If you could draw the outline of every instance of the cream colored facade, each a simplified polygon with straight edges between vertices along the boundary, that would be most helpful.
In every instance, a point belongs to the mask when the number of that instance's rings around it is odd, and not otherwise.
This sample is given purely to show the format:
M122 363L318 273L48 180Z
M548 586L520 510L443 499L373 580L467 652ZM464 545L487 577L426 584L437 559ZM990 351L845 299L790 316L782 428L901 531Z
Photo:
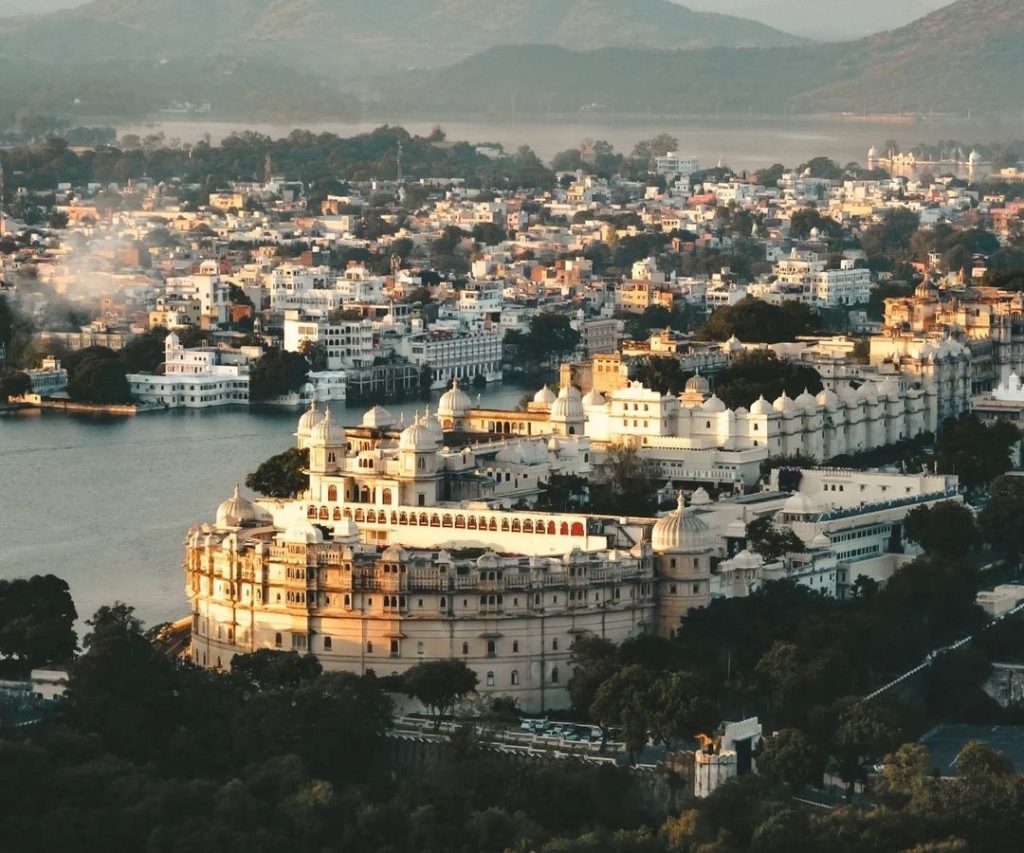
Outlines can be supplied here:
M237 493L219 508L216 523L192 528L186 544L186 586L193 613L192 657L200 666L227 667L234 655L268 647L314 653L327 669L399 674L422 661L457 657L474 669L483 692L513 696L526 711L566 706L572 642L585 632L619 642L642 633L670 634L689 609L710 601L710 542L705 524L680 506L661 519L619 519L502 508L516 495L527 496L535 484L518 477L531 467L582 473L589 462L586 441L566 436L501 444L494 452L486 445L447 450L440 422L429 414L398 433L383 409L369 411L362 427L347 431L314 409L301 419L296 441L310 452L310 490L296 500L250 502ZM440 413L450 415L465 404L456 386L441 399ZM476 489L476 499L451 500L457 489ZM548 457L542 461L530 445L539 444Z

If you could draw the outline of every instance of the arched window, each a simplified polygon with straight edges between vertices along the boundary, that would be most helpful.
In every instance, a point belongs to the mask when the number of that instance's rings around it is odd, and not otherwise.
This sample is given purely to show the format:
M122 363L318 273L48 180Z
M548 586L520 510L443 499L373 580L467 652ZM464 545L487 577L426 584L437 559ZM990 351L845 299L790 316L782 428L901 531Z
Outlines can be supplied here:
M403 512L399 516L398 523L401 525L408 525L408 518L407 514Z
M466 528L470 530L477 530L477 522L474 517L470 516L466 522ZM458 526L458 523L455 525Z
M485 683L487 687L493 687L495 683L495 676L493 671L487 671L485 679Z
M337 501L338 494L337 487L332 485L328 487L327 497L328 501L332 502Z
M393 526L398 524L398 515L392 510L390 517L390 522ZM383 517L383 512L381 514Z
M559 683L559 670L557 666L552 668L551 675L551 683L556 684L554 683Z
M341 521L342 517L341 509L339 507L335 507L333 511L333 521Z
M435 514L430 517L430 527L441 527L441 520L439 515Z
M468 642L463 642L462 647L462 654L464 655L468 655L469 653L469 646Z
M510 685L515 686L519 684L519 674L517 670L513 670L510 675Z
M350 606L351 602L351 600L350 595L346 594L345 596L344 594L344 604L346 607Z
M354 519L357 522L361 522L365 520L365 515L363 510L360 508L356 509Z
M419 517L419 526L426 526L430 523L428 517L426 513L421 513Z
M309 505L307 512L307 517L311 519L317 519L317 509L314 505Z
M504 532L508 532L510 528L509 521L507 518L502 518L501 523L501 530Z
M329 520L329 512L327 507L324 506L320 508L319 515L320 520Z
M366 521L369 523L376 523L377 519L377 515L375 509L370 509L366 514Z
M560 528L560 535L565 536L569 534L569 526L567 522L562 522Z
M451 514L446 514L443 516L442 527L450 528L453 527L453 520Z
M366 649L367 653L372 653L373 651L373 643L372 641L368 641L366 645Z
M282 647L283 640L282 639L282 634L278 631L275 635L275 647L280 648Z
M359 491L359 502L364 503L368 503L372 502L372 494L369 488L365 486L362 486Z
M571 530L571 536L584 536L584 528L582 522L573 522Z
M352 510L349 508L345 508L343 511L343 518L351 520L352 518Z
M389 487L382 490L382 496L381 500L383 504L388 505L392 504L392 491Z
M533 522L528 519L522 524L522 533L533 533ZM517 522L513 522L513 531L515 531Z
M554 535L556 531L556 526L554 521L548 521L547 532L550 535Z
M454 524L455 528L464 529L466 528L466 521L465 517L461 515L456 515Z
M488 531L497 531L497 524L495 519L491 518L488 523Z

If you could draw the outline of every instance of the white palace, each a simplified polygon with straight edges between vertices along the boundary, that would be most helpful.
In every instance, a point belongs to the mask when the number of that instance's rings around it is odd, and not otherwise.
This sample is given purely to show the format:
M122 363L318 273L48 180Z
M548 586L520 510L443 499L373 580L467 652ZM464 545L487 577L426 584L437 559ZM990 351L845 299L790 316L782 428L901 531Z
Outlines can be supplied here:
M314 408L301 416L296 441L310 452L310 490L295 500L248 501L238 491L219 507L215 523L192 528L187 538L186 587L193 611L192 656L202 666L227 667L233 655L267 647L313 653L328 668L389 675L429 659L461 658L478 673L480 690L513 696L527 710L566 706L571 645L584 632L619 642L642 632L669 635L688 611L710 601L711 543L708 526L682 506L657 521L508 509L509 503L525 504L551 472L586 474L590 465L588 440L570 434L496 440L486 435L458 450L446 448L441 422L428 413L400 431L383 408L369 411L358 428L346 429ZM450 417L467 396L456 387L442 397L439 413Z

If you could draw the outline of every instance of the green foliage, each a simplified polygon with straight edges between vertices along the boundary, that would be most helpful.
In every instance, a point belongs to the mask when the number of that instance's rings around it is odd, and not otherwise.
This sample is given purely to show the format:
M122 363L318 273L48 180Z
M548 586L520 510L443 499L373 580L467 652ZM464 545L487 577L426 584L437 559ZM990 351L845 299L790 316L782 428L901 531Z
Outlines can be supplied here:
M805 390L816 396L824 387L818 372L811 367L802 363L778 358L773 352L766 350L754 350L735 358L727 368L718 375L715 392L730 408L749 407L761 396L772 403L784 390L790 398L795 398Z
M305 472L309 464L309 449L290 448L286 451L271 457L261 464L256 471L246 476L245 486L270 498L292 498L309 488L309 477Z
M936 459L940 473L957 474L962 487L970 491L980 489L1011 468L1010 448L1019 440L1019 432L1013 424L1003 421L985 425L973 412L945 421L936 442Z
M630 365L631 378L643 383L645 387L655 390L661 393L676 396L682 391L690 375L683 371L680 361L674 357L658 356L646 356L639 359Z
M31 391L32 385L30 377L25 372L7 368L0 368L0 403L6 403L10 397L19 397Z
M817 327L818 319L806 305L788 301L779 307L749 296L732 306L723 306L713 312L707 324L707 332L713 340L726 340L733 336L746 343L772 343L795 340L798 336L811 333Z
M816 785L820 783L826 765L826 757L820 746L814 739L798 729L782 729L767 739L757 761L759 772L780 783L788 785L795 790L799 790L808 785Z
M300 390L307 380L310 365L302 354L276 349L268 349L252 369L250 377L250 402L260 402Z
M1021 522L1024 517L1024 477L1003 474L991 483L989 499L981 512L978 520L982 536L987 544L1015 566L1019 564L1024 551L1024 526Z
M538 498L537 504L538 508L561 512L569 512L587 504L589 489L589 482L587 478L574 475L551 474L546 482L541 485L542 491Z
M254 652L235 656L231 662L231 672L243 678L254 691L290 688L297 688L302 682L315 679L322 673L322 667L317 659L309 654L301 656L295 651L287 652L269 649L261 649Z
M52 575L37 576L28 579L0 580L0 671L7 677L26 677L31 669L49 664L65 664L70 662L77 648L77 639L74 627L77 614L66 582Z
M420 663L408 670L402 677L402 690L423 704L434 721L435 728L439 728L441 721L459 699L475 691L478 679L476 674L462 661L457 659L445 659Z
M939 556L962 557L981 545L981 539L973 512L965 505L951 501L944 501L931 506L920 506L910 511L905 518L903 524L906 537L919 545L926 554Z
M747 548L759 554L769 563L777 561L786 555L792 553L803 553L806 549L802 541L792 530L786 529L781 530L775 527L771 516L767 515L755 519L747 524L746 531Z
M118 354L124 365L127 373L153 373L164 360L165 354L165 340L169 331L163 327L154 327L145 333L136 337L127 344Z
M507 333L504 341L505 349L513 354L515 362L528 372L539 372L543 366L548 365L572 354L580 343L580 334L572 328L570 319L567 315L545 312L531 318L529 331L525 334L513 331Z
M64 365L68 372L67 394L73 401L103 404L117 404L130 403L132 399L124 364L113 351L105 347L94 346L71 353L65 359Z
M641 516L654 514L656 507L657 470L653 463L643 458L635 448L627 446L616 446L608 449L598 468L597 483L591 487L591 507L593 511L604 514Z

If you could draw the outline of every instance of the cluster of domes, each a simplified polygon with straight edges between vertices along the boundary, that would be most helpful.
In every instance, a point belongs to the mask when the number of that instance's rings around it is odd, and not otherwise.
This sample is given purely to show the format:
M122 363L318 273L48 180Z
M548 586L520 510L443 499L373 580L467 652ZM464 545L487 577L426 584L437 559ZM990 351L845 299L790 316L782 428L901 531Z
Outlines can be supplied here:
M398 446L400 450L419 452L436 451L441 441L440 429L428 424L426 418L417 415L413 423L400 433Z
M298 422L296 436L300 439L308 440L310 436L312 429L324 418L324 414L318 410L316 401L313 399L309 409L302 414Z
M239 485L235 484L232 496L219 505L216 516L216 526L220 529L238 528L250 525L267 519L267 514L252 502L241 495Z
M346 439L344 427L332 419L329 406L322 417L310 430L308 442L309 446L328 447L339 447L345 445Z
M653 549L657 552L688 552L693 553L706 551L711 547L709 526L693 513L686 513L683 494L680 492L676 509L659 519L653 527L651 539Z

